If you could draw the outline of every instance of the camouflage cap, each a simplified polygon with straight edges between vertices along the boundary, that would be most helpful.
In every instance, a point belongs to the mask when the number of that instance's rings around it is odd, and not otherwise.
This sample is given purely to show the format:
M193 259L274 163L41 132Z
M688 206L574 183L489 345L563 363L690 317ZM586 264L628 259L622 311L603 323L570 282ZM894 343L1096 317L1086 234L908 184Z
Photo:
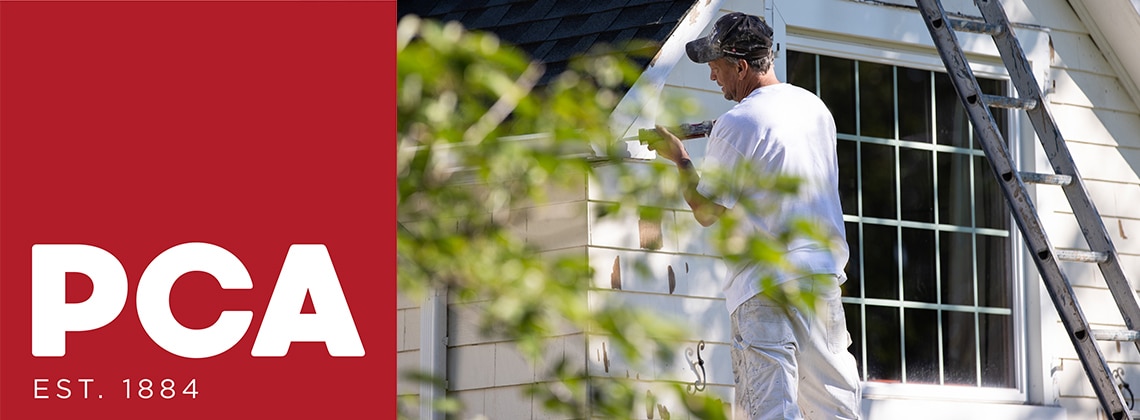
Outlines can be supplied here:
M690 60L699 63L705 63L724 56L728 56L750 60L760 58L767 55L772 46L773 29L764 22L760 17L739 12L732 12L718 19L712 31L708 36L691 41L686 44L686 51Z

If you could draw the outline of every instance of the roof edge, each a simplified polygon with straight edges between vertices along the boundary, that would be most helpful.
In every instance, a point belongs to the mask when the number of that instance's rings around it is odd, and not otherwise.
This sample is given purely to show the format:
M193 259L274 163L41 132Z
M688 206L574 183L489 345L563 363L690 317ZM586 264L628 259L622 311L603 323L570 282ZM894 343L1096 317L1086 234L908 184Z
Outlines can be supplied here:
M636 136L638 128L652 127L656 120L656 101L660 98L666 79L680 61L686 57L685 44L690 40L697 38L714 20L723 0L696 0L693 5L679 21L677 26L664 42L658 52L648 64L646 70L642 73L620 101L611 115L610 126L612 132L619 134L619 138L628 139ZM626 147L622 158L654 159L656 154L650 151L636 140L626 140Z
M1140 38L1140 3L1136 0L1068 0L1068 2L1087 29L1091 37L1099 47L1106 60L1117 74L1118 79L1135 106L1140 110L1140 49L1135 48L1135 40Z

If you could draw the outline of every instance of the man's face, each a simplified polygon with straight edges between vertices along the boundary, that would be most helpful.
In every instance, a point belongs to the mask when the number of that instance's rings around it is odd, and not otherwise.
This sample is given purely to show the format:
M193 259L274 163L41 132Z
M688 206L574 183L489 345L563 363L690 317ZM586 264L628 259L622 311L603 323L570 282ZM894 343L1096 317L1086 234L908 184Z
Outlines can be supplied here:
M738 97L737 92L739 84L739 68L735 61L731 61L727 59L722 58L711 61L707 63L710 69L710 79L715 82L720 86L725 99L738 102L742 99Z

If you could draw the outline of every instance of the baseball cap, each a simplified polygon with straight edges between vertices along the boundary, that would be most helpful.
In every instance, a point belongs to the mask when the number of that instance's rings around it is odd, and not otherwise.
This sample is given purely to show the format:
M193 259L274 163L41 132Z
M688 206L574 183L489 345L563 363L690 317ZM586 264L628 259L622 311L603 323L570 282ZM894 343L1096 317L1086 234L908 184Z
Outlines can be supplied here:
M690 60L699 63L705 63L724 56L728 56L752 60L767 55L772 45L773 29L757 16L749 15L739 12L733 12L719 18L708 36L691 41L686 44L686 51Z

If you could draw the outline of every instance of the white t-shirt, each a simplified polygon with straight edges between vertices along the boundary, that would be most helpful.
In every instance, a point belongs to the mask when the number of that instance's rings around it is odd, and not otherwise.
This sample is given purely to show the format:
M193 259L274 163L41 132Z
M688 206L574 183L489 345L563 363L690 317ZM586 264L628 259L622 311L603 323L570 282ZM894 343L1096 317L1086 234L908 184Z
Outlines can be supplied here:
M760 278L771 275L777 284L810 274L835 274L841 283L847 279L844 272L849 256L838 191L838 174L836 132L833 117L824 103L813 93L791 84L781 83L758 88L718 119L711 132L701 169L702 177L696 190L706 197L743 217L734 232L741 237L759 235L779 235L795 217L812 219L832 239L830 248L818 241L800 237L791 239L784 258L797 270L783 270L770 265L753 263L734 263L728 260L728 276L723 287L729 312L761 291ZM775 173L800 178L798 193L781 195L772 193L762 180ZM742 204L748 199L764 210L745 214ZM723 172L726 176L714 176L714 172Z

